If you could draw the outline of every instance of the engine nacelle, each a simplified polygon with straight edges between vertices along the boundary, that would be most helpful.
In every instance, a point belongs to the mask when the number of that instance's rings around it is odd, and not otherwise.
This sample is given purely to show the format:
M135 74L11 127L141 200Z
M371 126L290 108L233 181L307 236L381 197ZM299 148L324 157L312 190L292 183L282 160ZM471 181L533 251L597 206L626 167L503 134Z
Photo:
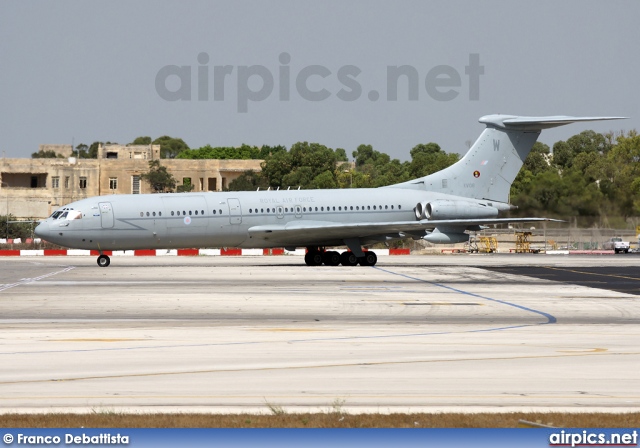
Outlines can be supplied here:
M415 210L415 215L418 220L427 219L426 214L425 216L426 209L428 205L428 202L424 201L426 202L421 202L416 205Z
M432 220L453 219L494 218L498 216L499 210L495 207L468 201L438 200L428 202L421 202L416 205L415 211L417 219L428 219Z
M469 234L464 233L452 232L442 232L437 228L432 232L423 237L423 239L431 243L438 244L453 244L463 242L467 242L469 239Z

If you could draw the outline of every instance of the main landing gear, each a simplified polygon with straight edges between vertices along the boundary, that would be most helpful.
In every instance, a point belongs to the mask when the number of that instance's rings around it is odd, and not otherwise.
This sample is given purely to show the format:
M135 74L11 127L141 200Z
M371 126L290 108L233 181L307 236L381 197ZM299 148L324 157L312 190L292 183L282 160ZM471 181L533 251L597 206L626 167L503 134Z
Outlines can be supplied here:
M364 257L356 257L354 253L350 251L347 251L340 253L336 251L325 251L324 248L316 247L308 247L305 256L305 262L307 266L319 266L323 264L329 266L337 266L341 264L344 266L355 266L359 264L362 266L374 266L377 262L377 257L375 253L371 251L364 252Z
M102 254L98 256L97 261L98 266L103 267L108 267L110 264L110 258L106 255Z

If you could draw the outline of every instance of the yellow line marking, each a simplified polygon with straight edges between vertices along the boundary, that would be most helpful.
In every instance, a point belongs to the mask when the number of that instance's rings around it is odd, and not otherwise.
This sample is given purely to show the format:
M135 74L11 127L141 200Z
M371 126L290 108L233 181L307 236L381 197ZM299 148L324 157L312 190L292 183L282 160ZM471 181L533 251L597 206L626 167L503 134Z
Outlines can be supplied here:
M138 373L114 375L101 375L71 378L61 378L30 380L0 381L0 385L19 384L47 383L112 379L165 376L241 372L248 372L296 370L305 370L325 368L362 367L375 366L444 363L448 363L472 361L503 361L529 359L546 359L591 356L619 356L640 355L640 352L619 353L605 352L589 352L587 353L572 353L564 354L504 357L469 358L402 361L366 361L350 363L334 363L303 366L261 367L253 368L211 369L187 371Z
M297 328L267 328L265 329L253 329L252 331L278 332L317 332L328 331L332 331L334 330L324 329L319 329Z
M119 342L140 341L149 341L149 339L140 339L118 338L75 338L71 339L54 339L46 340L46 342Z
M563 353L598 353L605 352L609 349L601 348L595 348L591 349L583 349L563 350L558 350L558 352Z
M577 273L585 275L594 275L608 277L612 277L640 281L640 278L631 277L611 274L604 274L589 272L585 272L576 270L561 268L552 267L548 266L544 266L544 268L554 270L570 272Z

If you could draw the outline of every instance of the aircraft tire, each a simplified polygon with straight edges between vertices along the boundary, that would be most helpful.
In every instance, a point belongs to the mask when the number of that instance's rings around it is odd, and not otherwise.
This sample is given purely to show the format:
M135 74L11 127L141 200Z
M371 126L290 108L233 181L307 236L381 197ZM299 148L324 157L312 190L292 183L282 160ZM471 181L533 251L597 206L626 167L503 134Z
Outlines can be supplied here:
M104 255L100 255L97 259L97 262L98 266L103 267L108 267L110 264L110 259L108 256Z
M366 251L364 257L360 257L358 260L361 266L374 266L377 262L377 256L374 252L370 251Z
M323 255L323 263L328 266L337 266L339 265L341 260L340 255L338 252L334 251L326 251Z
M315 251L308 251L305 255L305 262L307 266L318 266L322 265L323 261L323 255L321 252Z
M343 266L356 266L358 263L358 259L353 252L349 251L344 251L340 256L340 261Z

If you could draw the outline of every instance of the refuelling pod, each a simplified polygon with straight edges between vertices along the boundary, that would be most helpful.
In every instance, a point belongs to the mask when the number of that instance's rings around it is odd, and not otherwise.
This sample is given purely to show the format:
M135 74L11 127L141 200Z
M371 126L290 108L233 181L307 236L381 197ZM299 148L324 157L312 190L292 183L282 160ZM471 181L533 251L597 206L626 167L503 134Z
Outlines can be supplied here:
M433 232L431 232L423 237L423 239L431 243L438 244L453 244L463 242L467 242L469 239L469 234L463 232L464 229L457 228L453 229L442 229L448 231L442 231L438 228L435 228Z
M499 210L495 207L468 201L436 200L435 201L418 203L415 209L417 219L429 219L440 220L453 219L494 218L498 216Z

